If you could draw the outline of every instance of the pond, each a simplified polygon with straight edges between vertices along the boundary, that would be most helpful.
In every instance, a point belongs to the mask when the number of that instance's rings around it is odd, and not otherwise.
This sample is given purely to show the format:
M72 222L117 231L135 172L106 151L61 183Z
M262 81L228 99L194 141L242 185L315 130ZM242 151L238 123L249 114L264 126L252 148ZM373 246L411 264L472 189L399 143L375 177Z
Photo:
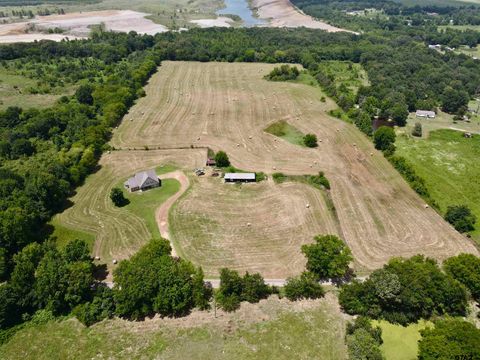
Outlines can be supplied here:
M217 10L217 15L227 14L238 15L244 21L243 25L248 27L258 25L265 24L264 20L254 17L253 13L248 4L248 0L224 0L226 7L218 11Z

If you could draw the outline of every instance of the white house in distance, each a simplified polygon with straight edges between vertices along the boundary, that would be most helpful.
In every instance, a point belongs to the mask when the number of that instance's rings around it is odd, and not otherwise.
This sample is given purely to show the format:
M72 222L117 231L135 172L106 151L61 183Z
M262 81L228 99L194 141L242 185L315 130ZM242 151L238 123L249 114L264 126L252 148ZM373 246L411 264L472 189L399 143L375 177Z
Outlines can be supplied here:
M144 191L152 188L161 187L161 181L156 174L155 170L151 169L151 170L144 171L137 173L132 177L127 180L124 184L125 188L127 188L130 192L134 192L140 190Z
M255 182L256 180L256 174L254 173L226 173L224 177L225 182Z
M421 110L417 110L416 113L416 117L431 118L433 118L432 119L436 117L436 115L434 111Z

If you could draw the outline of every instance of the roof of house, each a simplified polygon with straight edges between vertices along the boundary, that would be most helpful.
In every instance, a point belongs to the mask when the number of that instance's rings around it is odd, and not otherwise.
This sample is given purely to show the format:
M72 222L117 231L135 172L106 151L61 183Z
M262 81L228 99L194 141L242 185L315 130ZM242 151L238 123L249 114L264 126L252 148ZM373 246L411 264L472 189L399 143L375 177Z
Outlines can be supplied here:
M133 177L129 178L125 184L130 188L134 188L138 187L141 188L148 178L157 182L159 181L157 176L155 170L151 169L149 170L140 172L135 174Z
M256 178L256 174L254 173L226 173L224 177L224 179L229 180L255 180Z
M435 117L435 115L436 115L434 111L418 110L416 112L417 117L418 116L424 116L431 117Z

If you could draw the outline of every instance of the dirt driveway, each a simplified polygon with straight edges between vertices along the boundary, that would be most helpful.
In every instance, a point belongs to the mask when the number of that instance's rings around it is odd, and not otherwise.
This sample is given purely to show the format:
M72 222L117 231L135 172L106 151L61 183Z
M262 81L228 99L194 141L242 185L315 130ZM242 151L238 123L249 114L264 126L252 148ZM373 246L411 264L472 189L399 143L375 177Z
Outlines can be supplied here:
M173 179L177 180L180 184L180 190L166 201L157 209L156 214L156 218L160 233L163 238L170 240L168 221L169 210L172 206L183 194L189 187L190 185L189 181L186 175L181 171L176 171L161 175L160 177L162 180L167 179ZM172 249L172 256L178 256L173 243L170 241Z

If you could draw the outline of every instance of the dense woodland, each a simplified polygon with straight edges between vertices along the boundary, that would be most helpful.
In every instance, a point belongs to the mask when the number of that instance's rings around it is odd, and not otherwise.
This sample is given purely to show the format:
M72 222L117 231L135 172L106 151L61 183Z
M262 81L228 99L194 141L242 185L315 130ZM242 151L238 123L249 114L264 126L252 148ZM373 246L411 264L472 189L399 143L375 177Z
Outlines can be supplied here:
M318 30L253 28L247 29L195 29L187 32L142 36L134 34L95 33L90 40L20 44L0 46L0 59L2 66L19 71L52 88L68 83L76 87L75 95L62 97L54 106L43 110L12 107L0 113L0 277L5 283L0 286L0 328L4 329L29 319L40 309L46 309L56 315L68 314L72 311L87 325L114 314L135 319L155 313L174 316L184 315L194 307L206 308L212 292L203 285L203 272L184 260L170 258L168 244L156 239L132 259L121 263L115 274L116 289L111 290L94 281L95 269L84 243L76 241L62 250L56 249L47 224L52 215L68 205L67 199L89 174L96 170L99 157L106 148L111 132L137 98L145 95L142 88L163 60L229 61L301 63L339 104L346 117L367 134L371 134L371 122L374 117L391 118L401 127L409 110L438 106L449 112L462 114L470 98L479 92L480 80L480 63L468 57L448 52L443 54L427 48L428 33L400 26L396 29L360 35L345 33L326 33ZM465 286L477 291L478 279L455 279L447 272L459 263L452 263L445 273L431 260L419 257L408 260L394 260L365 283L354 283L342 289L341 302L348 312L383 318L402 323L437 314L461 315L465 313L467 294ZM335 239L319 237L314 245L302 249L309 260L306 273L288 281L286 296L293 299L321 297L323 292L316 279L345 275L351 256ZM273 292L257 274L241 276L225 269L222 273L224 287L219 290L219 304L226 309L235 309L242 300L257 301ZM363 65L371 85L361 86L357 93L334 85L336 80L319 66L323 60L340 60ZM341 269L331 269L322 255L322 246L335 252L342 248ZM417 295L409 292L406 285L411 283L410 274L416 271L422 273ZM143 276L145 284L135 281ZM398 296L399 303L388 300ZM76 71L67 71L71 65Z

